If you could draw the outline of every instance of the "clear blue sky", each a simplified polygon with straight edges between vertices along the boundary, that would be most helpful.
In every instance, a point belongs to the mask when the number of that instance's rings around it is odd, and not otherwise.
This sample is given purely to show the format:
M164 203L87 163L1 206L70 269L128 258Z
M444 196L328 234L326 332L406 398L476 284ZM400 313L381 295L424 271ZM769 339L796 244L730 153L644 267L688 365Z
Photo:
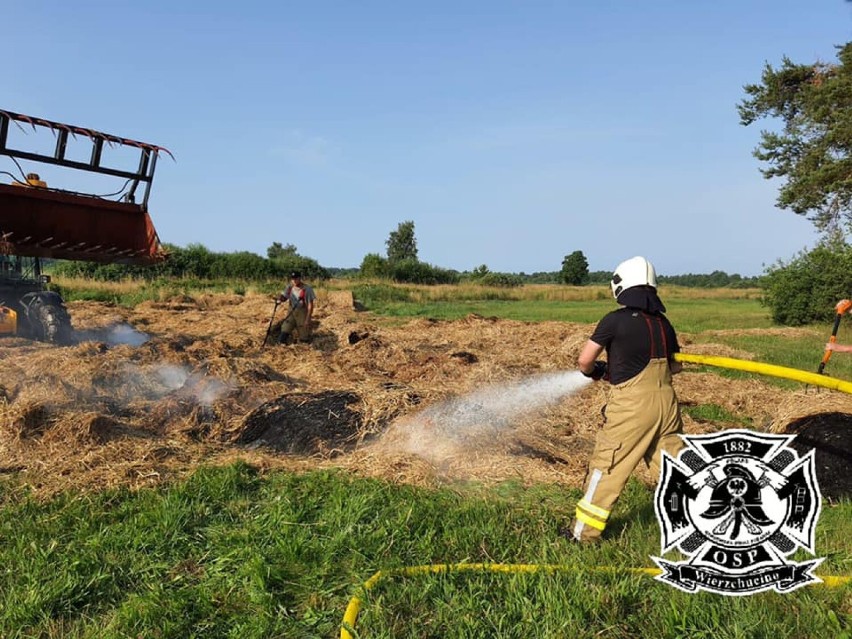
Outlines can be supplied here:
M762 125L741 127L735 107L746 83L758 82L764 62L835 60L835 46L852 39L852 4L839 0L603 1L599 2L399 1L278 2L34 0L4 4L0 52L5 63L1 108L83 126L168 147L178 160L161 160L152 193L151 213L162 240L182 246L199 242L216 251L248 250L263 255L272 242L290 243L325 266L358 266L365 253L385 253L385 240L401 221L413 220L421 260L465 271L484 263L494 271L527 272L559 270L564 255L582 249L592 270L607 270L636 253L650 257L661 274L721 271L751 275L814 244L817 238L809 221L774 206L778 184L762 178L752 154ZM94 177L34 165L51 184L72 189L95 184ZM15 168L2 156L0 171Z

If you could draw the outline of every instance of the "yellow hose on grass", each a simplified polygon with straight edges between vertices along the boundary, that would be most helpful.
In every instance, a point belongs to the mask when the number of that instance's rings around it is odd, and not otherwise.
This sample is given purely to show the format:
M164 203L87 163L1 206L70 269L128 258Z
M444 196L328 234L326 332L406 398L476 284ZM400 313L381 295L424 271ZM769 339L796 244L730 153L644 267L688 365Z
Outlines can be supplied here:
M458 564L439 564L412 566L376 572L362 586L365 591L372 589L382 578L398 575L408 576L425 573L474 572L530 573L539 572L576 572L579 567L559 564L508 564L474 563L460 563ZM353 596L346 608L341 626L340 639L354 639L349 630L353 630L363 601L357 596ZM599 572L615 572L654 576L661 574L661 570L657 568L620 568L604 566L584 569ZM826 587L839 587L849 583L852 577L842 576L818 576Z
M852 382L837 379L820 374L774 365L751 361L725 357L700 355L681 353L675 353L674 358L680 362L702 364L710 366L739 370L798 381L806 384L825 387L847 393L852 394Z
M840 380L823 375L780 366L751 361L725 357L676 353L674 356L677 361L745 371L792 380L811 385L820 386L852 394L852 382ZM424 573L444 573L452 571L522 573L545 572L576 572L576 567L564 565L542 564L498 564L464 563L462 564L441 564L414 566L376 572L362 586L365 591L369 591L383 578L398 575L407 576ZM357 596L353 596L346 609L341 626L340 639L353 639L349 629L353 630L363 601ZM599 566L588 570L599 572L623 572L653 576L659 575L661 571L656 568L620 568ZM849 583L852 576L818 576L826 587L839 587Z

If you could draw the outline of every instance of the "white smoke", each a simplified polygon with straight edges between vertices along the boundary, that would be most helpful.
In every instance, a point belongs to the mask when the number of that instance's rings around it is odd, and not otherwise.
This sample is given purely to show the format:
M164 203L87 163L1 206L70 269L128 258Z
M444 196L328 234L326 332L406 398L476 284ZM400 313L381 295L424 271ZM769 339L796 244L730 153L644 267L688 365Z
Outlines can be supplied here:
M224 380L200 371L193 372L188 366L166 363L159 363L143 366L126 361L121 367L121 372L114 387L114 394L130 399L141 396L151 399L158 400L175 393L185 400L189 399L197 404L209 407L240 386L235 380Z
M186 367L169 364L162 364L155 367L152 371L157 380L170 392L179 389L183 387L190 375L190 371Z
M236 384L227 382L217 378L207 378L207 383L193 389L194 395L197 401L203 406L210 407L217 401L236 388Z
M150 340L150 335L136 329L127 323L118 323L103 328L75 331L74 336L75 343L81 343L89 341L102 342L110 346L127 345L136 347L141 345Z
M139 346L147 342L150 338L146 333L139 331L127 324L119 324L110 328L105 337L105 341L111 345L116 345L123 344L133 346Z

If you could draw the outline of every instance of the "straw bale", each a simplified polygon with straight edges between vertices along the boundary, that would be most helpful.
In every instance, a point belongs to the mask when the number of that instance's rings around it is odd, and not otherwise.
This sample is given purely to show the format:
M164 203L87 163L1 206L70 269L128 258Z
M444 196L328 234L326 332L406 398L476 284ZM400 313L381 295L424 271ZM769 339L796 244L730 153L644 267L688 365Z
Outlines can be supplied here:
M318 304L326 305L335 309L354 309L355 305L353 295L351 291L329 291L329 292L319 297Z
M849 395L830 391L823 389L811 389L803 390L789 393L779 399L768 429L771 432L781 433L788 432L787 428L790 423L805 417L829 413L845 413L852 414L852 399ZM852 438L852 432L848 435Z

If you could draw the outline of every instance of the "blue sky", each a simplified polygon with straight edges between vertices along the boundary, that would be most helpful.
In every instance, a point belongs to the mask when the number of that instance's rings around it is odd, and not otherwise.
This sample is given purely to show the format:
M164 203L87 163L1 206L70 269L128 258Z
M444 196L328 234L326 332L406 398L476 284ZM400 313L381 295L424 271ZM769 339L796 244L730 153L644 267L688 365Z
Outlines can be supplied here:
M527 272L559 270L564 255L582 249L592 270L607 270L636 253L650 258L662 275L719 270L751 276L815 243L817 236L808 220L774 207L778 183L764 180L752 152L763 126L741 127L736 110L744 84L758 81L764 62L835 60L835 46L852 39L852 3L835 0L779 0L542 2L538 1L323 2L45 1L4 5L0 47L5 63L1 108L166 146L177 159L160 161L149 206L162 241L182 245L199 242L213 250L264 252L272 242L290 243L325 266L358 266L365 253L385 253L385 240L401 221L413 220L421 260L464 271L485 263L493 271ZM51 185L105 192L121 186L82 173L32 165ZM15 170L7 158L0 157L0 170Z

